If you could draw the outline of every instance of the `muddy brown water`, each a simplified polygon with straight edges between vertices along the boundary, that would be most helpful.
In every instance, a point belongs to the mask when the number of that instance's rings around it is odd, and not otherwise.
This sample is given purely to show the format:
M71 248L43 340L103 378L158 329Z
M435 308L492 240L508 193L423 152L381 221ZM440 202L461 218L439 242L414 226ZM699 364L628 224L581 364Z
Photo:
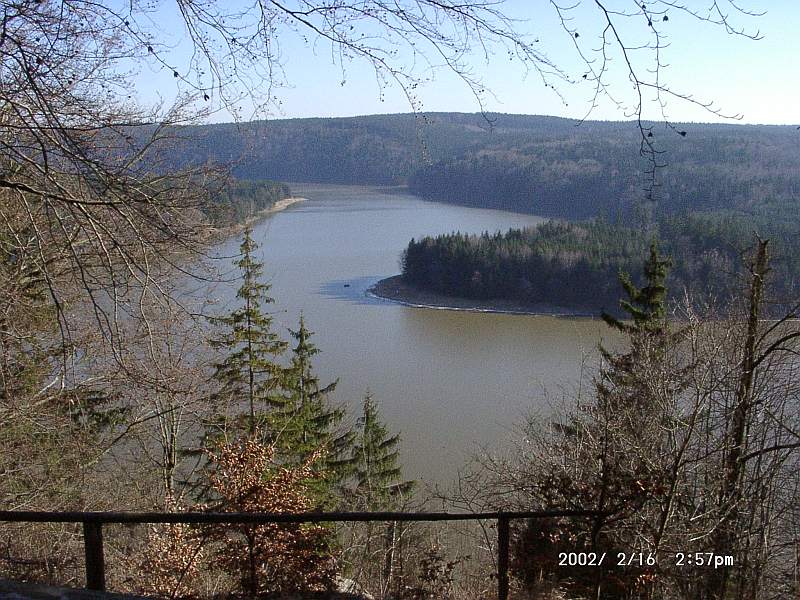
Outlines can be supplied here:
M314 340L321 351L315 366L323 382L340 379L332 400L346 405L353 420L367 389L373 393L391 430L402 433L402 458L406 476L432 483L448 483L471 455L483 448L507 448L528 413L547 414L558 398L574 396L582 371L596 363L596 344L612 335L598 319L519 315L415 308L368 296L366 291L379 280L398 273L401 252L411 238L454 231L479 233L533 225L543 220L535 216L431 202L391 190L363 187L293 184L293 194L309 199L260 221L254 230L265 264L265 278L270 284L276 326L289 338L285 328L295 328L301 310L314 333ZM223 308L232 300L234 287L219 285L212 292ZM233 254L240 241L234 238L216 249L223 254Z

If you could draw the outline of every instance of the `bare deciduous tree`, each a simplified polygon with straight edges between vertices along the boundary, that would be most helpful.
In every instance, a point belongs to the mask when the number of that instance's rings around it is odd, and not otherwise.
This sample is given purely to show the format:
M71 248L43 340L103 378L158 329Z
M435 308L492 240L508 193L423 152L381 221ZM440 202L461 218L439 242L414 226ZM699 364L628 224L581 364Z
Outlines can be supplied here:
M759 242L751 267L750 286L737 306L701 315L686 307L663 346L647 350L653 339L632 337L630 353L610 357L617 374L607 378L608 366L597 376L595 397L581 399L576 407L555 421L531 421L514 458L483 457L479 473L464 481L461 499L473 495L494 508L595 508L603 514L589 520L532 521L516 533L515 572L522 584L535 593L604 594L617 597L690 598L783 598L797 592L798 470L800 451L797 371L800 334L794 310L778 321L762 321L759 316L766 288L767 266L766 242ZM560 553L607 553L604 566L558 565Z

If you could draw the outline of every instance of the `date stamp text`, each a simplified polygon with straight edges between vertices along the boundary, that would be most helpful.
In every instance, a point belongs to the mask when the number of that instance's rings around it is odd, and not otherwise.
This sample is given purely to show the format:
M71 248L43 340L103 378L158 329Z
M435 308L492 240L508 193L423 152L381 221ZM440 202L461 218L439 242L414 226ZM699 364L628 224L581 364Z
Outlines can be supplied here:
M618 567L657 567L660 563L663 567L665 560L670 566L681 567L703 567L717 569L734 565L734 559L733 555L718 554L711 552L679 552L669 553L658 556L652 553L620 552L611 553L581 552L560 552L558 556L558 566L567 566L594 567L614 565Z

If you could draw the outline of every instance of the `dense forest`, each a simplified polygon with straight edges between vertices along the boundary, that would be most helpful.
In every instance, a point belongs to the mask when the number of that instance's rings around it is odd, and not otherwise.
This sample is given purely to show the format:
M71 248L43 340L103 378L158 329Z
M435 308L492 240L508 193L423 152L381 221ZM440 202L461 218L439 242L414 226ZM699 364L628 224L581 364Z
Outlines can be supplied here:
M533 228L477 235L454 233L411 241L402 256L403 279L411 285L449 295L482 300L504 299L531 306L542 303L597 312L601 310L616 313L619 293L618 275L622 272L635 275L641 273L647 248L652 239L660 239L661 250L670 256L672 266L668 280L671 302L680 301L686 292L698 304L714 299L724 301L738 292L744 275L742 257L753 244L753 230L759 224L738 214L714 214L696 213L687 217L663 219L652 231L615 224L600 219L582 223L549 222ZM781 311L783 302L796 295L800 272L800 262L794 248L800 229L796 220L779 223L762 222L760 232L774 240L771 279L776 311Z
M474 206L497 208L570 219L604 216L612 219L635 214L646 195L648 161L639 155L639 131L624 122L583 122L553 117L498 114L435 113L428 115L399 114L330 119L299 119L249 123L244 125L224 124L185 128L182 137L191 141L176 153L182 165L214 160L233 164L234 173L240 178L351 184L407 185L414 193L430 199ZM675 131L663 125L652 124L660 161L668 165L659 171L655 201L644 208L665 214L694 210L733 209L750 212L792 205L800 189L800 148L795 127L678 123Z

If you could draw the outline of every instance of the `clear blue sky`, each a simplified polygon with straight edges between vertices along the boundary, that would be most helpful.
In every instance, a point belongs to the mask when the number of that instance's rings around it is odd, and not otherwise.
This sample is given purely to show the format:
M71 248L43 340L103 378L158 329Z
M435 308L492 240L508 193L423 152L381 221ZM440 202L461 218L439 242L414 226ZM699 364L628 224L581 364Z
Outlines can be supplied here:
M800 118L800 80L796 64L800 53L800 2L789 0L762 2L742 0L738 5L767 13L756 18L737 14L730 8L732 23L754 33L758 30L763 38L756 41L726 33L721 27L697 21L672 8L667 13L669 22L658 22L664 37L662 81L675 90L705 101L711 101L726 114L742 114L741 123L799 124ZM502 5L504 11L526 22L518 24L518 29L539 39L538 48L580 83L559 85L563 100L531 73L527 78L519 64L500 52L486 59L477 55L467 58L471 68L494 94L486 97L485 109L499 112L552 115L577 118L587 115L594 89L580 78L585 71L575 52L572 39L563 30L553 7L546 1L509 0ZM397 85L381 88L370 66L357 60L344 65L346 83L342 85L342 65L332 57L329 45L304 40L290 31L281 34L283 65L288 85L274 92L281 102L269 112L270 117L329 117L381 113L409 112L410 105ZM416 90L424 111L477 111L480 107L465 85L444 68L433 72L433 79ZM171 72L151 65L143 68L135 79L139 98L149 102L159 95L169 101L180 89ZM572 14L570 26L580 32L580 42L586 52L598 47L603 17L593 2L585 0ZM187 51L188 46L177 16L164 9L156 19L176 57ZM685 101L669 99L666 114L673 121L720 121L720 118ZM608 78L613 94L630 104L632 92L621 57L613 49ZM627 113L605 100L588 117L593 119L624 120ZM621 25L620 32L634 42L642 33L641 20ZM645 99L644 118L661 119L661 111L651 97ZM636 3L610 0L607 5L636 10ZM232 116L224 110L211 117L212 121L230 121ZM711 1L689 0L690 5L707 8ZM245 101L241 110L246 119L253 110ZM634 60L652 55L633 52Z

